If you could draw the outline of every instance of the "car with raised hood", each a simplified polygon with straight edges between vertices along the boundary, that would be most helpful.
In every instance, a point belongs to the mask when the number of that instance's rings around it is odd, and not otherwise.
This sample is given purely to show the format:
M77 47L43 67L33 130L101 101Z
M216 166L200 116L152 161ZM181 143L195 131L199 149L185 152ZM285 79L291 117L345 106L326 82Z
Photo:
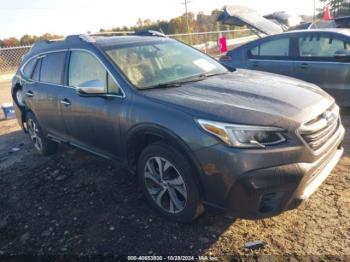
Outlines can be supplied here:
M212 58L189 46L154 32L109 36L69 36L61 41L36 43L24 58L13 80L12 92L18 120L40 154L47 155L56 152L59 143L70 145L110 160L119 165L125 167L138 176L139 187L152 207L165 217L176 221L189 222L201 215L204 210L218 210L227 212L236 217L255 219L273 216L296 207L310 196L328 176L343 154L342 143L344 132L338 108L333 98L316 86L299 80L272 74L239 69L230 71Z
M230 24L246 25L252 28L261 35L268 35L228 51L225 55L220 58L220 62L228 68L241 68L275 73L297 78L317 85L333 96L340 106L350 106L350 29L332 28L300 30L295 30L283 32L282 28L248 8L236 7L235 6L226 8L220 19L222 22ZM330 21L324 21L325 24Z

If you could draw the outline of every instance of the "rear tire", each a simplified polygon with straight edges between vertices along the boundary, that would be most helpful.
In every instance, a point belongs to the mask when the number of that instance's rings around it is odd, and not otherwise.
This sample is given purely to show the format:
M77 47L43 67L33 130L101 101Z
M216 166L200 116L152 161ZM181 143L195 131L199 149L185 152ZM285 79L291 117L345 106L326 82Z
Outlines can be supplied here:
M147 146L139 157L137 170L140 185L145 196L151 206L155 209L163 216L171 220L186 223L191 222L202 214L204 210L199 191L199 187L196 181L195 172L186 157L174 148L161 142Z
M45 137L33 113L29 112L26 115L26 121L28 133L33 144L35 148L40 155L47 156L56 153L58 148L58 144L55 142Z

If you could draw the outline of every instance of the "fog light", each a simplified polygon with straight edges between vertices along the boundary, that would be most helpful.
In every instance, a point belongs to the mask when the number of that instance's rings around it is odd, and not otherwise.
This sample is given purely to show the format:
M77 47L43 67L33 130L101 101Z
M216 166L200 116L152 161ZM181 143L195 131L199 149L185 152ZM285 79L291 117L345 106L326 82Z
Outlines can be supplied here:
M284 192L276 192L272 193L264 194L261 199L259 208L259 212L262 213L269 213L275 211L280 205L282 199L284 195Z

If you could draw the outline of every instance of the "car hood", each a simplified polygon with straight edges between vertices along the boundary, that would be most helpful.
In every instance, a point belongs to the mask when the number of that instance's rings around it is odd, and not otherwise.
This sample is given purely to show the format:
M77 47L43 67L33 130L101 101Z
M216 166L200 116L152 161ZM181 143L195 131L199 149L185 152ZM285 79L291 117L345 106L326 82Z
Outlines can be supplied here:
M291 78L263 72L240 69L234 72L211 77L203 81L188 83L178 87L152 89L140 91L141 93L150 98L176 106L182 111L186 111L194 116L219 121L225 121L233 123L272 125L277 125L288 128L293 122L297 125L318 116L334 103L334 99L315 85Z

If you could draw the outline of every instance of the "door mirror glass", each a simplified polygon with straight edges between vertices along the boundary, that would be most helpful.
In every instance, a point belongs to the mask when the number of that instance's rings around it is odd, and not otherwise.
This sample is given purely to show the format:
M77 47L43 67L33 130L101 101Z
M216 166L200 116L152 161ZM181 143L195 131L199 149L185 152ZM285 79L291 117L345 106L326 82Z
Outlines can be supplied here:
M105 92L105 86L103 82L99 80L89 80L91 81L87 81L79 85L77 88L78 93L81 94L85 95L88 94L95 95L104 94Z

